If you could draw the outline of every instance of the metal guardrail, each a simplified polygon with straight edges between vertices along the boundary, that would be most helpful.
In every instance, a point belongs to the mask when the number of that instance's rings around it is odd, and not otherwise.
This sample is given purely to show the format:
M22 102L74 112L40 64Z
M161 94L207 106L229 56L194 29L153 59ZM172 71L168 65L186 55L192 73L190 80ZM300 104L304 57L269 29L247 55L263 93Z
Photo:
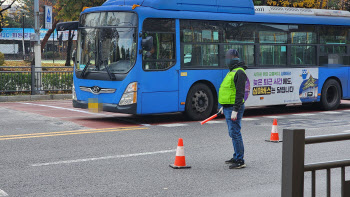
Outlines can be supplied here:
M332 161L328 162L308 164L304 164L305 160L305 145L319 143L341 141L346 140L350 140L350 134L337 134L317 136L307 137L305 139L305 129L297 129L293 130L285 129L283 131L283 138L284 142L283 144L282 167L282 197L300 197L304 196L304 172L311 171L312 179L311 187L312 187L311 195L315 197L316 193L316 170L327 170L327 197L330 197L331 191L331 169L336 168L341 168L341 196L346 197L350 196L350 181L345 181L345 167L350 166L350 160Z
M339 133L341 134L336 134L324 135L318 136L306 137L305 140L305 144L313 144L317 143L332 142L337 141L350 140L350 134L346 133Z
M38 67L33 66L29 67L0 67L0 94L19 93L24 93L28 92L33 95L41 93L50 92L70 92L72 88L73 80L73 67Z

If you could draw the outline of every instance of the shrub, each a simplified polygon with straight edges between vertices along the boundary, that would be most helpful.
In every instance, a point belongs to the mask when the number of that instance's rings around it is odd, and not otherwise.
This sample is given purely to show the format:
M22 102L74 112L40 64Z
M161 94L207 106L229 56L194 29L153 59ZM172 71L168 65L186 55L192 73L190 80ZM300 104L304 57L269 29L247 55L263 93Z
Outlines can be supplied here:
M0 90L3 91L26 91L30 90L31 82L31 74L29 73L0 73Z
M19 73L13 72L15 73L0 73L0 93L3 92L13 92L17 91L21 92L26 91L30 91L31 89L31 73ZM73 73L42 73L41 77L42 85L43 90L49 90L53 91L64 90L70 90L73 84ZM39 76L41 75L36 75Z
M4 63L5 59L4 54L0 52L0 65L1 67Z
M53 90L58 89L62 90L67 89L71 89L71 88L73 84L73 74L71 73L59 73L61 74L53 73L44 73L42 76L42 81L43 89L46 90Z

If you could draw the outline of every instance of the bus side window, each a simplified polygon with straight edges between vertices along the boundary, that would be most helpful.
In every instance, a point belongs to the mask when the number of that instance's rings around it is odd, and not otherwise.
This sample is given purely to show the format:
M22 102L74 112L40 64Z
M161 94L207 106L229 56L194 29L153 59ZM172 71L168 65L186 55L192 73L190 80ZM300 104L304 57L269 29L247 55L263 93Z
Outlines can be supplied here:
M197 66L202 64L201 61L202 57L201 56L201 47L197 45L192 45L192 47L191 60L190 65L197 65Z
M324 25L326 26L320 26L319 30L320 36L320 55L319 59L320 65L331 64L344 64L348 65L349 63L349 56L347 46L346 44L349 44L348 38L349 36L349 30L347 27L335 26L328 26Z
M175 19L145 19L143 26L143 32L148 36L153 36L153 46L151 50L143 52L143 70L165 70L175 65L176 60L175 57Z
M288 25L265 24L257 24L258 35L260 46L260 53L259 64L266 66L287 66L287 53L288 33Z
M294 66L302 66L306 65L311 66L315 66L316 64L316 56L317 48L316 50L317 38L317 29L315 25L289 25L289 28L291 32L291 43L292 45L290 49L291 49L291 65Z
M209 45L189 44L185 44L184 47L184 66L187 67L202 67L213 66L218 67L218 45Z
M220 22L214 21L188 20L181 20L180 23L181 38L181 42L183 46L183 66L188 68L219 67L219 55L218 51L219 47L218 43L219 43L221 38L220 33Z

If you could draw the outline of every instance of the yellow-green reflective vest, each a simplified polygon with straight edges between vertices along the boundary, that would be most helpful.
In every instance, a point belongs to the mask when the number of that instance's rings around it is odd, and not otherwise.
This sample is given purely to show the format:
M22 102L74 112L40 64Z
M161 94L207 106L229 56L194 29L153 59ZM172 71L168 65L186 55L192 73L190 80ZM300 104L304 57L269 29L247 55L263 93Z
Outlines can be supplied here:
M236 94L236 89L234 81L235 74L236 74L238 70L242 70L245 74L245 70L242 68L236 68L227 74L222 83L219 90L219 103L222 104L235 104ZM244 98L243 101L244 103Z

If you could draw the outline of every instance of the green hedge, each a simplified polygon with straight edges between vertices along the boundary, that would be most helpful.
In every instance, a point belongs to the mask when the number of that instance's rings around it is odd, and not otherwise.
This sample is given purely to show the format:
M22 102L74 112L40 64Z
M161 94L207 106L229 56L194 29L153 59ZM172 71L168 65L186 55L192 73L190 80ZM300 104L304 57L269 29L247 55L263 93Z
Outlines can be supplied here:
M73 74L71 73L58 73L60 74L54 73L43 73L42 78L42 84L44 89L56 90L59 89L59 90L66 89L71 89L73 82Z
M0 73L0 90L3 91L30 91L31 89L31 73ZM73 82L73 73L42 73L42 85L44 90L60 90L71 89Z
M5 59L4 54L0 52L0 65L1 67L4 63Z
M31 74L29 73L0 73L0 90L3 91L21 91L30 90L31 82Z

